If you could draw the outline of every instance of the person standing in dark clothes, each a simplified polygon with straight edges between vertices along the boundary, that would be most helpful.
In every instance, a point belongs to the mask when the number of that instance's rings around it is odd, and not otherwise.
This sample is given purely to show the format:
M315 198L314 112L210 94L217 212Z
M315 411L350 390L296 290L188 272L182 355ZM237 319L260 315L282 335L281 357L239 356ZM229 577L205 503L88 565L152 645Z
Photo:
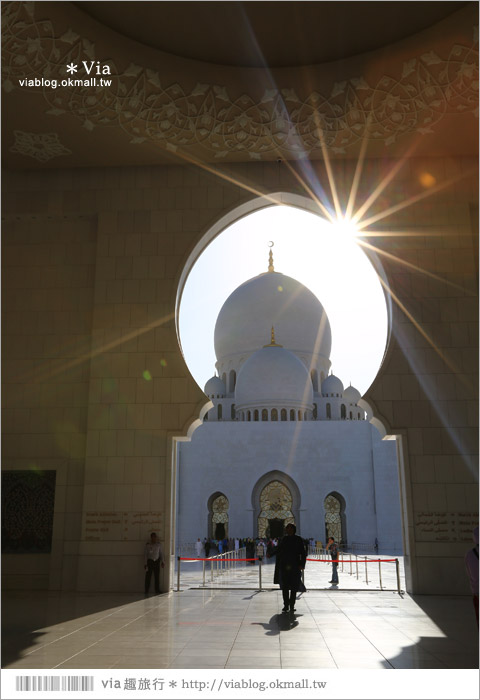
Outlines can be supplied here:
M276 555L276 564L274 578L274 583L278 583L282 591L284 606L282 612L294 612L295 608L296 592L304 592L306 590L301 578L306 562L306 554L304 544L302 538L296 535L296 526L291 523L286 526L286 534L274 552Z
M328 538L327 550L330 554L332 561L332 578L330 582L335 585L338 585L339 581L338 576L338 563L339 551L338 546L333 537Z

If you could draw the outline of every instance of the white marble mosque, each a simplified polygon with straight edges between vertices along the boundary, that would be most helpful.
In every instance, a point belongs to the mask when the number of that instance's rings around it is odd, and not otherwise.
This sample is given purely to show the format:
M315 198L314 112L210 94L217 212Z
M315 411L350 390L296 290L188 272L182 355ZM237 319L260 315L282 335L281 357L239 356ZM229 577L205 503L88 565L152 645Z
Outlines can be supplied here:
M275 270L271 251L268 270L238 287L226 300L217 319L214 338L217 374L207 381L204 390L212 404L189 441L177 443L177 544L192 542L199 537L265 537L281 535L287 522L294 522L300 535L325 542L328 534L349 545L365 545L372 549L377 538L380 551L399 552L403 551L399 493L398 464L395 440L383 440L358 403L361 397L360 392L352 386L345 387L340 378L330 373L331 329L325 310L315 295L298 281Z

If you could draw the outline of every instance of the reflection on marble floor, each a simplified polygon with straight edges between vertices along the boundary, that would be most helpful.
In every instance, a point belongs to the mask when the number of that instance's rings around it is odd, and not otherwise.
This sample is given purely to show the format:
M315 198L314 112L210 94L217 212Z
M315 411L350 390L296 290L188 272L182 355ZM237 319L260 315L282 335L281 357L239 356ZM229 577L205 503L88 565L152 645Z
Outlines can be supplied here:
M147 597L142 595L6 592L3 596L3 669L81 668L85 669L128 668L287 668L441 669L478 667L478 634L471 601L469 597L411 596L390 591L312 590L298 597L295 615L281 614L282 601L280 590L185 590Z

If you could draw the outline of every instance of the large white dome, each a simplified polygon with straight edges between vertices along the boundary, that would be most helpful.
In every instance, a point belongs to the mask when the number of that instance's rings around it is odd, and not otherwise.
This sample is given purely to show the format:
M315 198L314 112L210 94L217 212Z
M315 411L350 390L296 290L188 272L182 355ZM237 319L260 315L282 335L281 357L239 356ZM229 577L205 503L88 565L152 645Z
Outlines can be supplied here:
M265 343L265 335L273 325L276 334L284 347L303 359L307 366L328 370L331 347L331 330L327 315L321 303L313 293L297 280L277 272L267 272L249 280L240 286L228 297L220 311L215 328L214 341L218 367L225 368L230 360L230 366L235 367L237 363L234 358L246 357L262 347Z
M242 367L238 375L235 393L235 402L237 409L256 407L272 406L294 408L311 409L313 405L313 388L310 376L305 366L293 353L278 345L270 345L262 348L251 355Z

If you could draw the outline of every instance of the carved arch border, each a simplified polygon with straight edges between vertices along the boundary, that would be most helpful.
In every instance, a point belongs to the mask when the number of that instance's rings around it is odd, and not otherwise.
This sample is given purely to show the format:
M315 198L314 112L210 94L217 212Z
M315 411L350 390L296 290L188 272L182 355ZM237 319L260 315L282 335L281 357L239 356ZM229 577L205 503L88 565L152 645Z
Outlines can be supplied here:
M252 526L253 536L257 536L257 528L258 518L260 514L260 497L263 490L271 481L278 481L285 485L289 490L292 496L292 510L297 528L297 534L301 533L300 511L301 503L301 494L296 482L287 473L280 470L272 470L262 475L257 481L253 487L251 497L253 517Z

